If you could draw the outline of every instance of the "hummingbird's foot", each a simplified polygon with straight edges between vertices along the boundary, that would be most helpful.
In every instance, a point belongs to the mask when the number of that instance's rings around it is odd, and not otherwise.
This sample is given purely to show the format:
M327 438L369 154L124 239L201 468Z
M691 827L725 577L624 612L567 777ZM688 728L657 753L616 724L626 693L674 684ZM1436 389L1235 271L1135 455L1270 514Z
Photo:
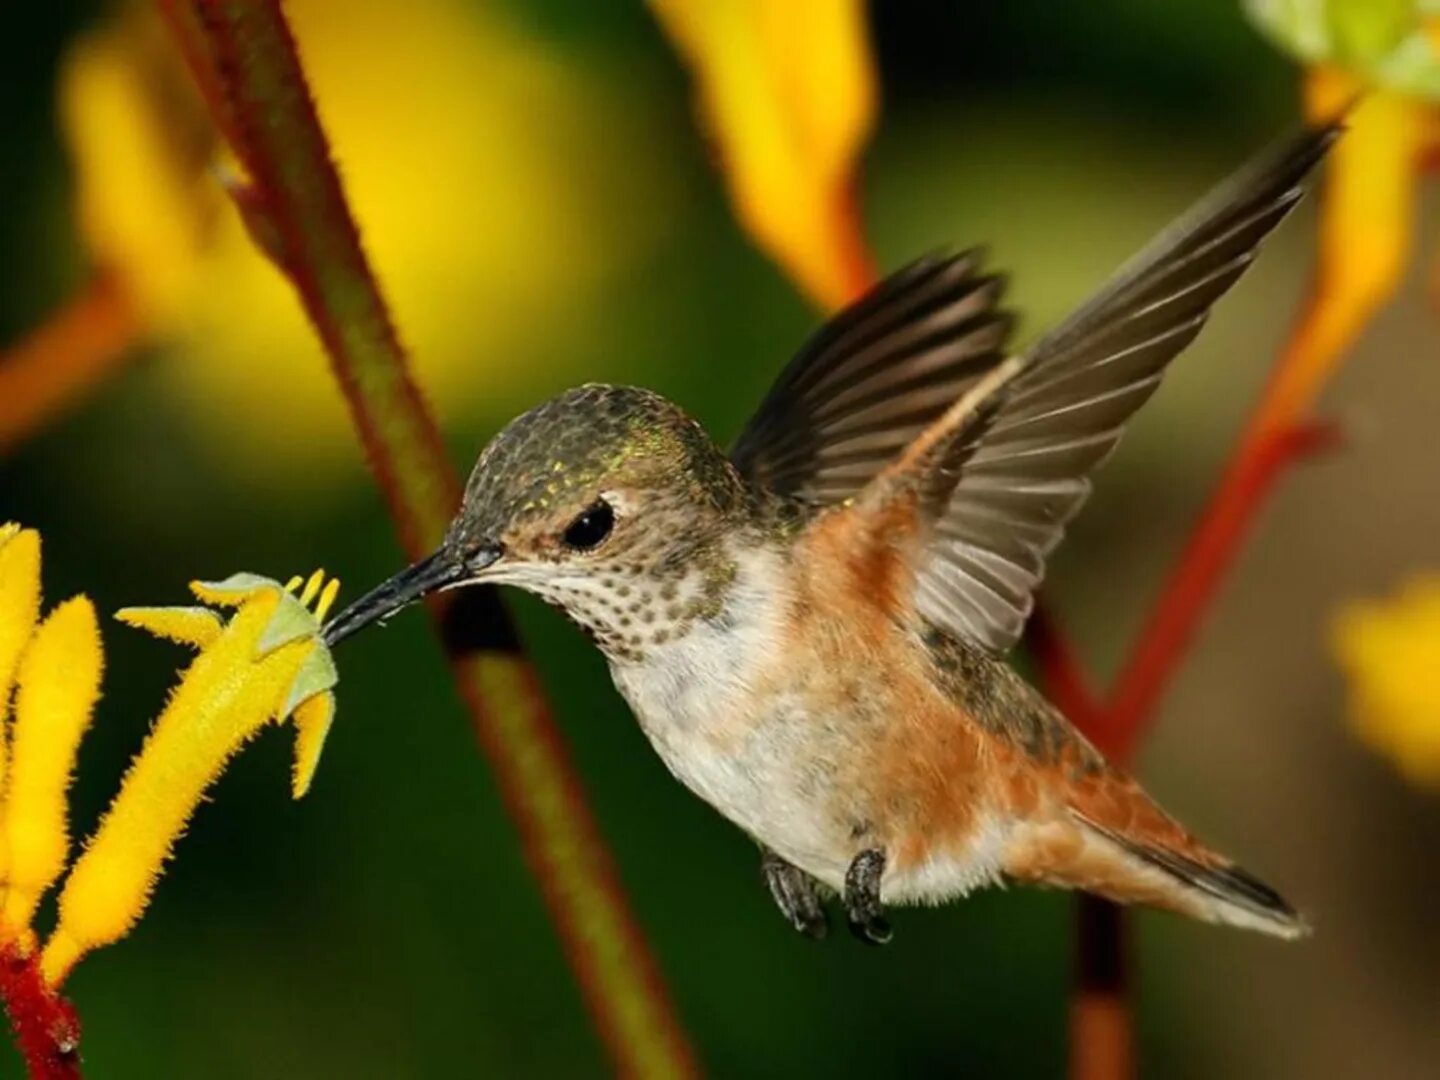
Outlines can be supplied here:
M795 929L803 935L814 940L824 939L828 932L828 917L822 904L819 884L814 878L769 849L763 849L761 867L765 882L772 897L782 913Z
M858 937L869 944L882 945L890 942L893 932L885 917L880 895L880 887L886 863L885 851L878 849L867 849L856 856L848 869L845 880L844 901L851 930Z

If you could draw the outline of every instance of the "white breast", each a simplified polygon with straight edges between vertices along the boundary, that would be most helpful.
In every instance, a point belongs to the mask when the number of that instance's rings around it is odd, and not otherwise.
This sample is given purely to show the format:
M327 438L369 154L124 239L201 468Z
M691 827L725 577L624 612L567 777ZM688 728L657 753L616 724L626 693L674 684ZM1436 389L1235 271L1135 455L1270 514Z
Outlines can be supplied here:
M665 764L680 781L761 842L814 873L833 879L838 868L823 814L799 795L808 760L794 740L804 722L780 694L769 693L758 699L753 690L762 680L774 687L769 674L781 660L781 633L788 601L779 555L762 551L743 555L721 613L715 619L698 621L679 639L646 651L644 660L611 662L613 679Z
M711 728L748 695L767 657L774 655L782 602L776 591L772 556L761 555L740 566L721 613L714 619L696 621L684 634L661 645L647 645L643 661L612 663L615 682L648 732L654 727L692 731Z

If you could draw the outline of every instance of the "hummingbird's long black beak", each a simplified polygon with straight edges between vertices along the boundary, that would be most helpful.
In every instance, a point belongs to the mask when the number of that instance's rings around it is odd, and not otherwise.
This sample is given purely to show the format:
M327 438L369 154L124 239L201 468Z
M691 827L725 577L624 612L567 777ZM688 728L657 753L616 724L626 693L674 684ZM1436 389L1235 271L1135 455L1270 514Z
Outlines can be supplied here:
M463 558L443 547L433 554L399 572L349 605L325 625L322 632L323 641L331 647L365 627L390 615L435 591L466 582L500 557L499 547L486 549L476 557Z

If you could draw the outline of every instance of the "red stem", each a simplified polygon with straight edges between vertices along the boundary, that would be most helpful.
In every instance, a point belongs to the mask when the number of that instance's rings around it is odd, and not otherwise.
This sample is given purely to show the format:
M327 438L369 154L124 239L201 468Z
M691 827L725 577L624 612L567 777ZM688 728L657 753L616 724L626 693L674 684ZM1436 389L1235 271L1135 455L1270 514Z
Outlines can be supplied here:
M80 1023L72 1005L47 987L40 973L36 954L21 955L12 944L0 947L0 994L18 1047L24 1059L29 1080L80 1080L81 1074L78 1051L80 1036Z
M161 0L218 126L228 137L247 174L235 199L257 243L292 282L321 337L404 546L412 558L429 552L439 541L458 502L460 485L436 426L414 381L344 197L288 25L276 0ZM534 672L525 661L507 612L494 589L470 589L431 607L459 689L471 712L476 735L495 768L507 809L520 830L527 862L538 882L591 1015L620 1073L635 1076L683 1076L695 1073L695 1063L558 732Z
M1126 922L1122 908L1096 896L1082 894L1076 898L1077 929L1074 986L1070 1012L1069 1077L1073 1080L1115 1080L1135 1075L1133 1021L1128 1003L1130 987Z
M75 402L104 375L121 364L131 353L142 328L133 302L115 274L100 272L46 321L0 355L0 454L16 445Z
M1331 425L1310 425L1276 430L1260 430L1243 442L1213 492L1124 665L1104 706L1085 717L1075 718L1104 752L1120 761L1127 760L1210 603L1223 574L1235 557L1241 541L1255 521L1255 512L1285 467L1299 458L1333 446L1339 437Z

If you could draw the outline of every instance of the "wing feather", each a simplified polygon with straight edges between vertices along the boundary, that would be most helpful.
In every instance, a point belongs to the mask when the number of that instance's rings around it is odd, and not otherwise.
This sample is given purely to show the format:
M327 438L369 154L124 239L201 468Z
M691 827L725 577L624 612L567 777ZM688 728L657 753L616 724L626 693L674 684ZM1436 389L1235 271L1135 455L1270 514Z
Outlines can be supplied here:
M972 385L1002 359L1014 318L997 307L1004 291L1004 279L981 272L982 252L970 250L956 254L928 256L902 269L821 329L788 365L733 447L731 459L744 477L779 494L822 505L848 500Z
M1013 317L999 307L1005 281L984 271L979 250L926 257L893 275L819 331L786 368L731 452L735 467L755 485L815 506L854 502L850 512L868 513L897 495L914 494L930 528L914 585L917 610L929 623L997 653L1011 647L1023 628L1048 556L1090 491L1090 473L1112 452L1130 416L1154 393L1168 364L1197 336L1214 304L1253 263L1260 244L1301 199L1304 181L1340 132L1338 124L1303 131L1262 154L1205 198L1118 271L1096 295L1024 353L1006 358Z
M935 534L919 574L916 598L920 613L929 621L999 653L1009 648L1021 634L1044 570L1044 560L1090 492L1089 474L1111 454L1130 416L1155 392L1167 366L1200 332L1212 306L1254 262L1259 245L1300 200L1304 180L1340 132L1335 125L1304 132L1275 147L1219 187L1129 263L1089 302L1025 353L1025 368L997 392L1004 398L956 472L955 490L937 520ZM1012 573L1000 574L996 560L1009 564ZM1032 527L1016 529L1016 518Z

